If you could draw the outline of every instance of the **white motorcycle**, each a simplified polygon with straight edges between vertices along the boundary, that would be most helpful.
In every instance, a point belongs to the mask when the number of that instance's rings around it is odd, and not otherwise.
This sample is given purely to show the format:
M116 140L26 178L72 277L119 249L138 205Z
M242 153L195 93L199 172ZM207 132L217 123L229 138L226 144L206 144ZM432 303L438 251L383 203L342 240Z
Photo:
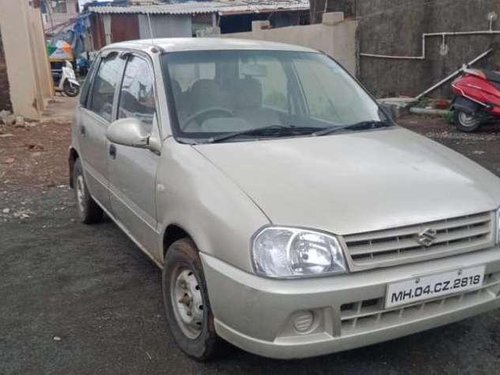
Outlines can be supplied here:
M69 97L75 97L79 94L80 90L80 83L76 79L75 72L72 65L69 61L66 61L61 70L52 70L52 74L54 82L55 92L63 92Z

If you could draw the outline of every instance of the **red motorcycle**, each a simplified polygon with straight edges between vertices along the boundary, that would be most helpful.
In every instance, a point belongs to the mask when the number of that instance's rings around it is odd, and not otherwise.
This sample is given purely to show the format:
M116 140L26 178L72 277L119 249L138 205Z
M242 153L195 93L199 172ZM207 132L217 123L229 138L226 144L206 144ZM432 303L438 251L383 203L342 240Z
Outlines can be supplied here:
M500 72L474 69L464 69L464 74L458 78L452 83L452 87L455 97L452 103L452 108L454 111L454 121L458 129L465 132L471 132L475 130L485 121L494 118L500 118Z

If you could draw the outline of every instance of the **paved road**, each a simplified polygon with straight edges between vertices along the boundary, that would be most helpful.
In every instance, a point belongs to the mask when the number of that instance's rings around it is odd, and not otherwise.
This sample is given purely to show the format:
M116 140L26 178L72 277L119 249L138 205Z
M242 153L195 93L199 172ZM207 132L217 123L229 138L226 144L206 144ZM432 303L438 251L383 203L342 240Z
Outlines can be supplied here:
M161 301L160 272L111 221L95 226L85 226L74 221L74 208L71 193L67 188L53 188L43 194L39 191L0 192L0 257L1 261L0 286L0 374L88 374L92 373L117 374L165 373L170 374L198 373L213 374L256 373L293 374L361 373L380 374L403 373L498 373L500 366L500 311L473 318L453 325L370 347L313 359L288 362L260 358L235 349L225 358L215 363L201 364L187 359L175 346L167 330ZM10 214L1 214L4 206L10 207Z

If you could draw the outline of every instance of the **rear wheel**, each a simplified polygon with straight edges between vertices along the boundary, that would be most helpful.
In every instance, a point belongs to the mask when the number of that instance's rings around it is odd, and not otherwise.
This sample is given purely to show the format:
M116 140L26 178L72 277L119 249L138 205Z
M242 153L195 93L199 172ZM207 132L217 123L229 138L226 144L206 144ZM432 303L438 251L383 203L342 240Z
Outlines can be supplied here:
M102 221L103 215L103 211L90 195L84 178L82 166L80 161L78 158L75 162L73 169L73 176L75 196L77 204L77 210L81 221L86 224L93 224Z
M472 115L467 113L460 110L454 110L454 121L456 126L458 130L465 132L472 132L476 130L481 124L481 119L477 116Z
M79 94L79 90L80 90L78 86L73 84L67 80L66 80L63 85L63 89L65 94L69 97L75 97Z
M163 270L163 294L168 324L173 337L179 347L189 356L200 361L207 361L216 356L224 345L223 341L215 334L214 319L209 300L201 262L195 244L188 239L182 239L173 243L168 249Z

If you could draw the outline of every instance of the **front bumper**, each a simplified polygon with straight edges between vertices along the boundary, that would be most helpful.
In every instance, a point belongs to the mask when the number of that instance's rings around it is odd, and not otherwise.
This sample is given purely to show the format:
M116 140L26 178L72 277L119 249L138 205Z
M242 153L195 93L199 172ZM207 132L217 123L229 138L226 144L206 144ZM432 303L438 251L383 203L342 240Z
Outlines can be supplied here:
M242 349L265 357L289 359L317 356L381 342L453 322L493 309L500 307L500 247L492 249L420 263L337 276L302 280L275 280L262 278L242 271L206 254L201 255L217 333L223 338ZM485 280L480 289L463 294L426 301L385 310L383 305L387 284L409 278L475 266L486 265ZM294 319L305 311L312 312L314 323L306 333L299 333L294 326Z

